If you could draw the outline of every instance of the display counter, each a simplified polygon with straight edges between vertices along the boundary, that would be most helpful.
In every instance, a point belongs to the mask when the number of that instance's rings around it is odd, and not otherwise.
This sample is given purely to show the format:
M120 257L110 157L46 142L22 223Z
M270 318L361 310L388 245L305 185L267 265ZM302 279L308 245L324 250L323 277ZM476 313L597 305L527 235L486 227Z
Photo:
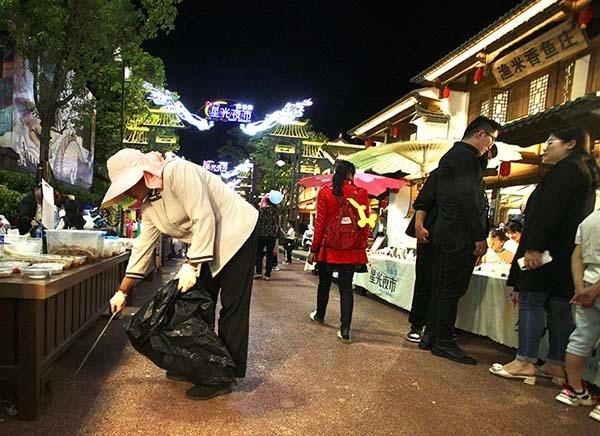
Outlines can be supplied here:
M17 399L17 408L22 419L35 419L40 411L43 400L45 379L53 363L107 308L107 302L118 287L126 268L129 252L69 270L46 279L28 279L18 275L0 279L0 372L0 380L16 385Z
M497 342L514 348L518 348L518 296L511 288L506 286L508 265L495 267L483 266L484 271L474 271L468 292L459 301L456 327L462 330L488 337ZM389 256L372 254L369 258L369 273L354 274L354 284L363 288L380 298L405 310L410 310L412 302L415 276L415 261L403 260ZM600 354L590 357L586 366L585 379L600 387L600 373L598 369ZM548 348L546 339L541 346L543 356Z

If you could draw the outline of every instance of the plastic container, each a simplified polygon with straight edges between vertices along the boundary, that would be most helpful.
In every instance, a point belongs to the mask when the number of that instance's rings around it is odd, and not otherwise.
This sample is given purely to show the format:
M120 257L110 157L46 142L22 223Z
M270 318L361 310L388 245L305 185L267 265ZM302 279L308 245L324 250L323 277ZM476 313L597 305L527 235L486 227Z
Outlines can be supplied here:
M21 269L22 274L27 278L36 279L46 279L52 275L52 269L46 267L28 266L30 267L25 267Z
M122 250L122 245L121 241L117 238L105 238L104 240L103 257L110 257L115 256L120 254Z
M102 257L103 253L104 241L103 236L105 232L101 231L69 230L47 230L46 233L48 252L52 254L56 254L68 256L86 256L89 261L97 260Z
M10 266L1 266L0 264L0 277L8 277L12 275L13 273L13 268Z
M21 269L21 268L29 266L29 263L25 262L15 261L6 261L4 262L0 262L0 269L8 269L10 268L12 272L19 273Z
M41 269L46 268L51 270L53 275L61 273L63 271L64 265L60 263L54 263L50 262L48 263L37 263L32 265L32 267L43 268Z
M4 255L7 256L15 254L22 255L27 255L42 254L42 238L31 238L30 236L22 235L12 235L8 234L4 236Z

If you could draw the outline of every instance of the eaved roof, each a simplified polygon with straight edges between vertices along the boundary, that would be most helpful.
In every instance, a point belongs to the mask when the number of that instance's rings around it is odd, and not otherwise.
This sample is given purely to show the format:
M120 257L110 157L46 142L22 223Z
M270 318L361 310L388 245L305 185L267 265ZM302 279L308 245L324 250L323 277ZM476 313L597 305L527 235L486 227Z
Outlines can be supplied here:
M411 82L419 84L427 83L433 81L426 78L442 66L451 60L457 57L469 49L474 51L470 56L475 56L479 52L485 48L485 46L473 50L475 47L487 37L507 23L526 13L535 6L541 11L560 2L560 0L525 0L500 17L491 24L466 41L454 50L432 65L412 78ZM509 29L508 31L515 29Z

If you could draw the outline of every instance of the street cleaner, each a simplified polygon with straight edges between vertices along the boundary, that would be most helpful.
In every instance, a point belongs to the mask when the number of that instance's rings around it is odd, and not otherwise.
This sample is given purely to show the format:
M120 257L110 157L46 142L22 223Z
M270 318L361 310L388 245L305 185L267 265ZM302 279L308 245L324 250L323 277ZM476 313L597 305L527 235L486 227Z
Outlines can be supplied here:
M187 260L181 267L176 277L178 291L184 293L197 285L210 291L215 302L220 291L222 306L219 318L219 336L236 366L235 376L242 379L246 373L249 329L249 314L257 240L255 230L258 212L216 176L196 164L177 158L164 159L158 152L146 153L133 149L122 149L106 161L111 184L103 200L102 207L115 205L131 197L142 202L142 233L135 241L124 277L118 289L110 300L111 312L119 312L125 307L128 294L138 280L143 279L153 266L154 248L162 233L188 244ZM204 400L231 392L231 384L207 386L197 383L185 393L191 399ZM181 375L167 371L168 378L182 382Z

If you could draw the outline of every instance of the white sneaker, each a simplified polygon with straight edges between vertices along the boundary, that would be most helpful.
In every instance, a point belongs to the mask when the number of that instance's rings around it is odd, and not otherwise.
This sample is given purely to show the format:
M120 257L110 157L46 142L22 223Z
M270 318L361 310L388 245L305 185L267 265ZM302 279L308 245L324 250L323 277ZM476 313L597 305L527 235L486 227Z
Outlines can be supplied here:
M600 422L600 404L598 404L590 413L588 416L591 418L596 420Z
M277 266L276 266L272 268L274 269L272 270L276 271L280 271L280 268Z
M314 322L318 323L323 324L324 320L317 317L317 311L315 310L309 314L309 318Z
M595 402L592 397L586 388L582 393L576 393L574 389L569 385L565 385L559 394L554 398L558 401L564 404L571 406L577 406L581 405L586 406L591 406L595 404Z
M261 274L256 274L254 277L254 279L262 279L263 277L263 275Z

